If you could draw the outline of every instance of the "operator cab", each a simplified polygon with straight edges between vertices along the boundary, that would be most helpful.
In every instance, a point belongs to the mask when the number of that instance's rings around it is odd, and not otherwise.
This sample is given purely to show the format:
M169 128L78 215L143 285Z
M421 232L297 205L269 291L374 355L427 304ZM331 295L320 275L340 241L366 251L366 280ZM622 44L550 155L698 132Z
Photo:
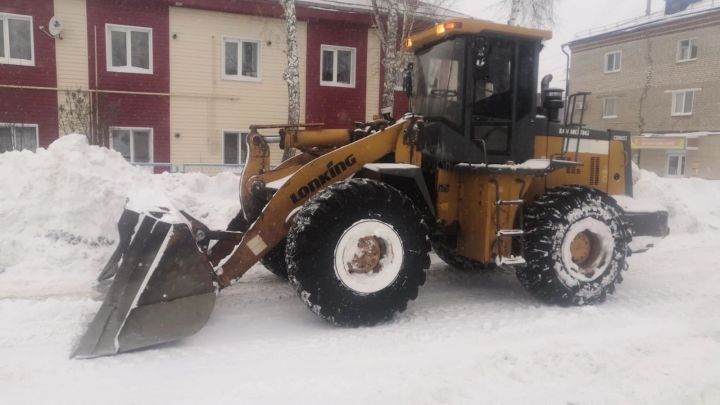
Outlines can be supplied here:
M543 40L551 37L550 32L511 26L476 20L454 20L436 26L407 39L405 45L414 51L415 57L411 79L411 110L425 118L425 153L437 161L452 163L505 163L509 161L521 162L531 158L536 121L538 61Z

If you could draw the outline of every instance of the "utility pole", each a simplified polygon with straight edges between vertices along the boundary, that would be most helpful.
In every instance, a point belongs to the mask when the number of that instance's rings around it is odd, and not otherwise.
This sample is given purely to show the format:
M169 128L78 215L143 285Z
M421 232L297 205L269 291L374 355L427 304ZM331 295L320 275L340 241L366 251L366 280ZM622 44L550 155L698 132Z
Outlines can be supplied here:
M652 0L647 0L646 11L646 16L650 16L652 11Z

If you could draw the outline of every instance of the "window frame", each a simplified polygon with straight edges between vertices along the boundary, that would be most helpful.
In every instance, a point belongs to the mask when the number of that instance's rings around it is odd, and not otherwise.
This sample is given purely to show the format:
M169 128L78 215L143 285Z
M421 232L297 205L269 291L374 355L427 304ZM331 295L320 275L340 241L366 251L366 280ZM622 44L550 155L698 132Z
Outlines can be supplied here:
M223 80L245 81L252 82L262 82L262 41L257 39L242 37L227 36L223 35L221 39L221 76ZM257 44L257 77L248 76L242 75L242 42L249 42ZM226 42L234 42L238 43L238 75L228 75L226 72Z
M671 96L672 101L671 106L671 116L674 117L692 116L693 115L696 98L696 93L702 89L696 88L692 89L686 89L667 91L672 94ZM684 109L685 102L685 98L688 92L693 94L691 107L689 112L676 112L677 102L678 101L676 96L683 93L683 99L682 104Z
M249 149L247 146L247 138L249 134L249 131L244 131L232 129L223 129L221 131L222 157L223 165L244 166L247 162L249 153ZM237 134L239 139L238 140L238 164L226 163L225 160L225 134ZM243 145L245 145L245 155L243 160ZM243 142L243 138L245 138L245 142Z
M120 24L106 23L105 35L106 65L106 70L110 72L140 74L153 74L154 70L153 49L153 31L152 27L144 27L125 25ZM148 69L132 66L132 42L129 34L133 31L149 33L148 53ZM112 39L111 35L112 31L118 31L126 33L126 46L127 66L112 66Z
M609 74L621 72L622 68L623 50L616 50L609 52L605 53L603 61L604 61L603 69L605 74ZM617 69L608 70L608 60L611 55L619 55L619 62L617 58L614 60L618 61L617 65Z
M21 127L23 128L28 127L33 127L35 130L35 135L36 149L30 152L36 152L39 147L40 149L39 136L39 124L30 124L10 123L0 122L0 127L8 127L12 130L13 151L21 151L15 148L15 137L14 128ZM23 149L26 150L28 149Z
M110 149L115 151L113 141L112 130L130 130L130 158L129 163L135 165L150 165L155 163L154 158L154 128L146 127L134 127L112 126L109 129L109 143ZM150 158L149 162L135 162L134 135L134 131L149 131L149 156Z
M35 66L34 26L33 16L29 15L23 15L10 13L0 12L0 18L3 22L3 45L5 56L0 57L0 64L5 64L23 66ZM12 19L29 21L30 25L30 60L13 58L10 55L10 39L8 18Z
M666 154L666 160L665 173L666 177L670 177L677 178L685 177L687 160L687 154L684 152L671 151ZM672 157L679 157L679 165L678 165L680 173L678 174L672 174L669 172L670 166L670 161Z
M619 97L612 96L610 97L606 97L602 98L603 102L602 119L614 119L618 118L618 105ZM615 104L614 107L614 115L607 115L607 102L611 100L613 100Z
M682 59L682 42L688 41L690 45L690 57L692 54L692 47L697 46L696 43L697 38L689 38L683 39L678 41L676 57L676 63L683 63L695 61L698 59L697 52L694 58L691 57L687 59Z
M342 46L325 44L321 44L320 49L320 62L319 77L321 86L333 87L354 88L356 87L357 64L357 48L353 47ZM338 70L337 69L338 51L351 51L351 57L350 84L337 81ZM323 70L323 53L326 51L333 51L333 81L325 81L322 76Z

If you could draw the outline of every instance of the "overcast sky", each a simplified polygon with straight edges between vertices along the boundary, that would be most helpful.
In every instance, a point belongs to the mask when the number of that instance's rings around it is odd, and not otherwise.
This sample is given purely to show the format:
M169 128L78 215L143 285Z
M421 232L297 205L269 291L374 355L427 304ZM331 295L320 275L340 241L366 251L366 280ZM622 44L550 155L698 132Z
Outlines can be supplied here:
M541 55L541 77L548 73L552 73L554 77L553 85L560 87L565 87L565 57L561 50L561 45L572 40L577 33L593 28L616 23L630 18L643 16L646 8L646 0L556 0L557 14L557 20L554 30L554 39L545 43L545 47ZM507 23L508 11L500 5L503 0L456 0L454 9L480 19L484 19ZM660 11L664 8L664 0L653 0L653 12Z

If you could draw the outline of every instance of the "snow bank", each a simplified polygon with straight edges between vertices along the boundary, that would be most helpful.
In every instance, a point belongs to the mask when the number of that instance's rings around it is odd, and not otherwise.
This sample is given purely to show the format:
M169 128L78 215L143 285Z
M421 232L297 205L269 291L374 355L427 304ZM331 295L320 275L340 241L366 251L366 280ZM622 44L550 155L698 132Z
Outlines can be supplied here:
M231 174L209 177L198 174L151 175L127 164L118 153L86 144L82 136L66 136L38 153L16 152L0 154L0 392L4 403L105 404L181 404L245 402L260 403L475 403L521 404L542 402L556 404L720 404L720 315L717 289L720 279L715 258L720 247L719 233L681 234L720 227L720 182L662 178L640 171L635 189L643 201L655 199L671 212L673 234L650 253L633 256L622 287L599 307L563 308L541 305L524 291L511 272L455 273L435 259L420 297L396 321L373 328L335 328L320 320L299 304L292 287L263 270L251 272L235 287L222 292L208 326L193 337L162 347L87 361L68 360L72 345L100 304L93 290L94 279L113 249L117 220L129 195L140 205L162 205L184 209L213 227L222 227L237 212L237 178ZM222 386L223 390L207 390L207 386Z
M662 178L651 172L643 170L635 170L634 175L635 180L634 189L636 199L658 205L669 212L670 218L670 229L672 234L683 233L695 233L720 230L720 181L716 181L693 178L684 179L670 178Z
M83 135L67 135L54 142L47 150L11 152L0 154L0 253L0 298L16 295L51 294L55 291L84 290L93 286L93 279L112 251L117 235L116 223L128 199L137 207L163 206L187 211L212 227L224 227L238 210L238 180L235 175L226 174L210 177L200 174L170 174L154 175L128 164L119 153L100 147L88 145Z
M231 173L211 177L195 173L154 175L128 164L119 153L88 144L83 135L68 135L54 142L47 150L12 152L0 155L0 251L0 297L44 295L72 291L84 293L93 286L94 277L112 252L117 236L116 222L129 198L135 208L165 207L185 210L212 228L223 228L239 209L238 194L238 178ZM636 196L643 202L653 202L670 212L672 233L720 230L720 182L691 179L664 179L645 171L637 171L635 184Z

